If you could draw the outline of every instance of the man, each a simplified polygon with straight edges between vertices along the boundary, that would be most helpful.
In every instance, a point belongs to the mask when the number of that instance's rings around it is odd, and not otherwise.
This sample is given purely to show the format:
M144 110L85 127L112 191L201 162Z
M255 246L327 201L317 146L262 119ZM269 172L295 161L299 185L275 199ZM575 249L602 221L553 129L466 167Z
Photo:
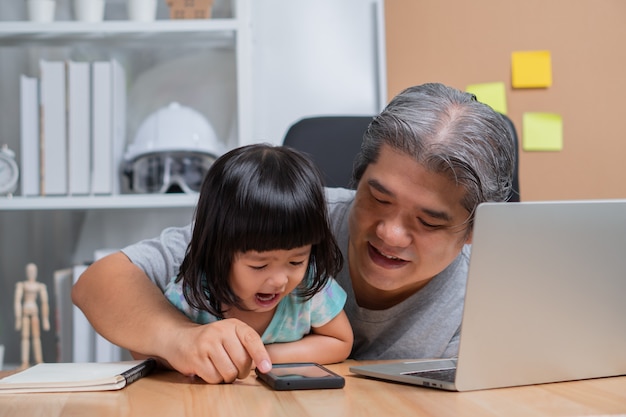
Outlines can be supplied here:
M356 359L382 359L456 356L457 352L475 207L483 201L504 201L511 188L514 155L513 140L502 117L470 95L440 84L427 84L406 89L394 98L369 126L354 166L356 190L328 189L327 195L332 226L347 265L336 278L349 295L345 309L354 331L355 341L351 356ZM81 308L98 331L115 343L141 355L156 356L178 371L199 376L208 382L228 382L247 376L253 362L264 373L272 367L258 334L240 321L226 320L203 326L193 324L173 308L161 294L165 284L177 272L190 238L191 228L167 229L156 239L138 243L95 263L82 276L73 290L73 300Z

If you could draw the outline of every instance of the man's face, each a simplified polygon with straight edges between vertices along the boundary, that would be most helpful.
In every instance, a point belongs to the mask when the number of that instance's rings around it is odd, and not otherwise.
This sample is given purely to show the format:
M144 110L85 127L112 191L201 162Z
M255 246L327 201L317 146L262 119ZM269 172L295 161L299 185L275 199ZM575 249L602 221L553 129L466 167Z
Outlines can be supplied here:
M368 166L359 182L353 207L350 214L349 266L356 298L360 306L375 309L388 307L404 299L422 287L432 278L448 266L458 255L464 244L471 242L471 234L468 238L465 223L470 214L461 204L465 191L446 176L430 172L408 156L383 145L377 162Z

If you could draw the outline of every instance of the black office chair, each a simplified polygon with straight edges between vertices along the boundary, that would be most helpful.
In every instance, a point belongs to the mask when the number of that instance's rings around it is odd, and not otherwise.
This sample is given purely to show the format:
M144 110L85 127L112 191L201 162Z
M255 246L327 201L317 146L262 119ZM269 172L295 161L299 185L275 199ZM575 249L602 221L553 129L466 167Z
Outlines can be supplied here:
M304 118L293 124L286 133L283 144L299 150L309 155L323 173L325 185L329 187L339 187L350 188L352 173L353 161L360 149L363 136L374 116L322 116Z
M309 155L323 173L325 186L351 188L353 160L360 149L363 136L374 116L320 116L303 118L292 125L288 130L283 141L284 146L289 146L304 152ZM511 129L512 136L515 143L515 165L513 183L513 188L508 201L515 202L520 202L518 163L518 140L515 127L510 119L506 116L502 115Z

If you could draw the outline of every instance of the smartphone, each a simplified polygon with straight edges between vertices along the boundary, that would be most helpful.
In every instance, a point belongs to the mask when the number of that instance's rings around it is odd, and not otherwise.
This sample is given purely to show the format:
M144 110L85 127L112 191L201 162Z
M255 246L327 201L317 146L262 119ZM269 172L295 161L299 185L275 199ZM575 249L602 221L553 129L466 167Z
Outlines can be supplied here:
M275 390L294 390L323 389L342 388L345 384L345 379L341 376L336 374L319 364L310 362L303 363L291 363L273 364L272 370L265 374L256 369L255 370L257 377L269 386Z

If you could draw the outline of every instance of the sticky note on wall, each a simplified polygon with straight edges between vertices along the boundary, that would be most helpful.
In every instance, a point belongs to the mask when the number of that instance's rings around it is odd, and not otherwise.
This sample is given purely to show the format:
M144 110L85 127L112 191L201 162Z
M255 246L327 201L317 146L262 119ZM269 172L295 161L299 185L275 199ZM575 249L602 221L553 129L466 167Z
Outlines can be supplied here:
M549 51L521 51L512 53L512 88L545 88L551 86L552 82L552 76L551 55Z
M560 151L563 147L563 131L562 118L559 114L549 113L528 112L523 114L522 135L522 147L524 151Z
M498 112L507 115L506 88L504 82L493 82L491 83L472 84L467 86L466 91L475 95L478 101L488 105Z

